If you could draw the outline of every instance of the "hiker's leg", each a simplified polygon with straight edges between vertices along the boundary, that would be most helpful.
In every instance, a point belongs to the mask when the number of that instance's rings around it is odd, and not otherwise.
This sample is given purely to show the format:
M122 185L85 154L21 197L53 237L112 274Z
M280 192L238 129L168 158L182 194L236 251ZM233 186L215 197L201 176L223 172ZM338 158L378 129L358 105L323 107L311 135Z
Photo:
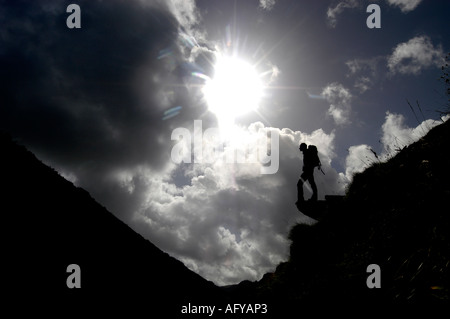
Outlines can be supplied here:
M302 177L300 177L297 184L297 201L300 202L304 201L303 192L303 185L304 181L303 181Z
M311 200L316 201L317 201L318 197L318 192L316 184L314 179L314 175L312 174L311 174L308 180L311 186L311 188L313 192L311 199Z

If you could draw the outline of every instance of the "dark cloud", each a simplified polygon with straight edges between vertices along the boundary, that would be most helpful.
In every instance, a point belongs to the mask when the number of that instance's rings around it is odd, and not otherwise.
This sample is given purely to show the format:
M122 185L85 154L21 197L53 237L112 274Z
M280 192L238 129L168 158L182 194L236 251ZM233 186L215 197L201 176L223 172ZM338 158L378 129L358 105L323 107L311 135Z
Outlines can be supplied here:
M163 111L179 103L194 116L196 107L181 84L184 59L181 55L178 43L179 23L163 2L149 5L139 1L108 1L107 5L100 1L80 1L82 29L67 29L66 24L68 1L55 2L37 1L12 1L2 5L2 15L4 19L1 36L0 91L2 108L0 119L0 127L21 140L53 164L75 172L77 177L83 184L89 181L101 182L105 174L112 170L146 163L156 168L165 164L170 143L162 143L160 139L170 136L171 129L167 122L161 120ZM186 112L182 112L176 121L183 121ZM168 52L166 56L161 58L162 51Z
M157 74L166 74L163 63L155 63L158 52L175 41L177 25L168 13L155 8L145 9L133 2L126 5L118 0L105 6L96 1L79 2L82 9L82 30L69 30L65 24L65 5L62 1L59 7L50 13L36 2L18 2L6 7L8 22L2 38L3 53L2 57L1 92L8 114L2 118L2 125L7 129L20 131L20 138L38 143L45 140L45 148L63 153L69 158L78 158L87 152L91 157L94 149L106 145L106 149L96 149L99 157L110 157L110 151L116 153L117 149L107 150L112 146L111 140L123 139L127 148L132 148L136 136L156 132L160 124L156 121L149 126L147 121L160 111L159 102L154 98L147 101L138 98L130 84L139 67L145 66ZM158 91L161 84L157 82L147 81L149 91ZM21 131L15 128L21 123ZM123 153L133 154L125 149Z
M398 61L405 63L411 57L420 62L417 77L436 64L440 40L434 40L418 55L396 45L414 37L408 33L399 40L387 26L368 37L363 18L359 29L357 19L344 19L347 8L365 18L365 11L354 1L304 2L277 2L270 11L258 9L258 4L273 5L276 1L236 2L235 6L223 1L164 0L96 1L77 1L81 8L81 29L67 29L66 24L68 1L0 1L0 128L9 132L62 174L90 192L98 201L144 236L206 278L220 284L233 284L245 279L256 280L288 256L287 232L295 222L313 222L295 209L296 185L302 164L298 146L300 142L317 145L325 174L315 173L321 199L326 194L342 194L353 173L362 169L359 157L367 155L371 148L366 143L367 132L356 126L365 115L376 129L384 123L382 136L414 136L417 132L393 115L376 120L380 105L389 99L391 82L381 94L376 84L397 79L385 76L387 53L397 53ZM177 164L170 159L171 151L176 142L171 140L171 133L177 126L193 131L193 120L202 119L203 130L217 125L215 116L207 111L200 89L203 79L192 74L212 75L215 50L222 45L230 53L253 59L268 80L267 96L259 110L260 117L249 115L232 130L237 144L248 139L254 152L267 133L277 133L280 139L278 172L270 175L260 174L261 163L224 164L228 150L218 152L219 160L213 163ZM382 100L370 101L371 108L357 113L363 102L359 92ZM323 16L327 14L334 24L339 17L338 28L328 28ZM401 27L396 25L396 32L409 32L411 24ZM333 166L340 162L345 173L339 173ZM398 10L392 10L402 17L409 17ZM350 147L349 157L344 151Z

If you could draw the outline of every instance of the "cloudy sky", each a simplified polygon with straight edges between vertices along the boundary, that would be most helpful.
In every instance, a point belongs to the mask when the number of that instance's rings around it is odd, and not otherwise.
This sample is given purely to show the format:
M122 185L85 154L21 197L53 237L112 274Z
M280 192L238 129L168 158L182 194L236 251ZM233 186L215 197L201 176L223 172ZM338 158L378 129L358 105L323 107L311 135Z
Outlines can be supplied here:
M314 222L296 210L296 185L303 164L297 147L301 141L317 145L325 174L315 172L320 200L327 194L343 194L354 173L376 161L393 156L398 149L418 139L441 120L437 111L445 106L444 88L439 79L445 55L450 50L448 18L450 2L425 0L374 0L284 1L280 0L226 1L221 0L37 1L1 0L0 8L0 127L75 184L88 190L93 197L136 231L204 277L220 285L237 283L244 279L257 280L288 257L287 231L297 222ZM368 29L366 8L371 3L379 4L381 14L381 28ZM68 28L66 8L76 2L81 8L81 28ZM270 175L262 173L270 164L274 170ZM207 149L214 149L213 157L206 159ZM193 154L203 150L203 157Z

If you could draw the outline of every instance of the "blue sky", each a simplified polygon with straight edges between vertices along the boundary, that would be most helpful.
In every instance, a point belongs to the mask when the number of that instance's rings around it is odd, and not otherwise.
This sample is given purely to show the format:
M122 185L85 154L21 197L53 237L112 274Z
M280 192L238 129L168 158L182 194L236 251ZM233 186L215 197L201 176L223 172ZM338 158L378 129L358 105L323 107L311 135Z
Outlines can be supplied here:
M450 51L448 19L449 1L406 0L360 1L351 0L307 1L256 0L252 1L132 0L126 1L77 1L81 9L81 29L69 29L66 24L68 1L0 1L0 127L75 184L88 190L96 200L142 235L204 277L220 285L258 279L288 257L287 231L297 222L315 222L295 209L296 185L302 166L302 158L297 149L300 142L317 145L325 174L315 173L321 200L327 194L343 194L354 173L376 161L372 149L383 159L395 155L396 150L418 139L440 120L438 112L445 107L444 85L438 81L446 53ZM220 149L214 162L176 163L170 155L177 142L170 137L177 127L193 133L195 121L202 120L203 130L219 127L226 114L233 123L220 129L228 139L226 146L256 152L267 135L279 137L279 170L274 174L261 174L261 163L226 163L227 149ZM255 109L239 114L231 114L245 109L233 92L259 94L242 68L224 76L223 87L231 87L219 97L237 104L222 112L214 109L204 93L205 85L217 79L218 60L231 57L251 67L262 83L262 92ZM379 4L381 12L381 29L368 29L366 7L371 3Z
M393 1L322 1L318 2L296 1L277 1L270 10L254 10L254 2L224 3L198 2L201 9L205 6L204 24L208 33L215 39L223 38L226 26L231 26L236 41L248 43L243 51L249 55L258 49L268 52L266 59L280 68L280 75L272 90L272 103L264 107L275 110L270 118L273 125L309 132L321 127L328 132L335 130L340 149L345 150L350 146L360 143L369 143L380 152L378 142L387 111L404 115L406 119L405 125L414 126L418 124L407 103L407 99L415 105L418 100L426 118L437 118L436 111L443 102L438 80L441 55L445 55L448 41L447 20L448 4L443 1L419 1L409 6ZM347 123L337 124L331 116L326 116L329 104L317 98L327 86L333 83L340 85L352 96L348 104ZM397 68L389 69L388 62L396 46L419 38L416 56L404 54L398 63L406 67L401 70ZM378 3L381 9L381 29L369 29L366 25L366 8L369 3ZM426 59L420 60L420 54L426 55L435 52L434 56L430 61ZM307 94L316 95L316 99L309 98ZM327 12L337 13L328 17ZM413 48L414 41L408 44ZM409 50L405 44L404 51ZM350 65L355 68L353 73Z

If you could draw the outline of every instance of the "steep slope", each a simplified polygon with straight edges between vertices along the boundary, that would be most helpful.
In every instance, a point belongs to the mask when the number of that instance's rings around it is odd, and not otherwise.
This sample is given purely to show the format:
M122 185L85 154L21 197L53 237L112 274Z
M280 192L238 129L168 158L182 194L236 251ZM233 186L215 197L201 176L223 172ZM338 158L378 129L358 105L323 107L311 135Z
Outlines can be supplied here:
M314 226L296 225L289 236L292 241L290 260L279 265L274 273L266 274L258 283L244 282L239 285L220 289L190 271L129 228L92 199L87 192L74 186L38 160L24 148L17 145L4 135L0 136L2 224L2 259L5 278L1 287L3 295L7 295L6 305L11 307L19 314L55 311L60 315L77 310L84 312L95 310L105 316L124 310L130 313L137 312L152 317L158 315L169 318L179 317L181 305L194 304L223 306L227 303L268 303L268 313L260 316L264 318L296 318L308 308L327 309L336 304L353 307L368 304L380 307L395 304L425 303L430 304L449 303L450 231L450 215L448 211L448 200L450 193L450 139L450 122L433 129L422 139L406 148L386 163L374 163L369 169L355 176L344 200L327 204L327 214ZM68 289L66 267L71 264L78 264L81 268L81 289ZM371 264L378 264L381 270L381 289L369 289L366 284L367 268ZM230 314L224 317L247 317ZM224 314L215 313L214 318Z
M328 208L330 212L318 223L312 226L298 225L291 230L290 237L292 241L289 261L279 265L274 273L267 274L257 283L244 282L232 290L238 295L272 299L278 302L280 309L293 316L308 307L329 307L333 304L351 306L366 304L382 307L394 304L445 304L449 302L450 228L449 198L450 194L450 123L447 122L432 129L425 137L399 152L396 156L385 163L375 163L365 171L356 175L346 194L344 201ZM369 289L366 283L368 276L367 267L371 264L378 264L381 270L381 288Z
M40 313L36 309L46 311L65 308L63 313L75 310L98 310L105 314L114 313L120 309L130 311L144 311L148 316L156 311L163 312L168 318L180 313L181 305L198 300L204 303L222 298L222 294L216 286L190 271L181 263L160 250L128 227L91 198L89 194L61 177L57 172L43 164L24 148L12 142L8 136L2 134L0 138L1 195L3 244L2 260L5 277L1 286L4 295L8 295L6 305L18 304L14 312ZM65 282L69 275L66 271L69 264L78 264L81 269L81 289L69 289Z

